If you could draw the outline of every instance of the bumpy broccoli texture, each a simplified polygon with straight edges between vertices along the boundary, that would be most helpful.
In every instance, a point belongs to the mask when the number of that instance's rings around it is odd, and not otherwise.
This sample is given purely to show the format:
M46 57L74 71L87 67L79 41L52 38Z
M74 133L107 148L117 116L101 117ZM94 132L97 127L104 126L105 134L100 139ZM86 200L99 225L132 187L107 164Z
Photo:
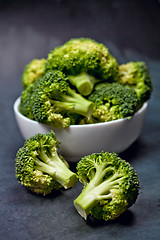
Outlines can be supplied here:
M15 161L16 178L18 179L20 183L35 193L45 195L51 193L53 189L60 189L62 186L66 189L73 187L77 183L77 178L76 174L72 172L69 168L68 164L63 157L59 156L57 152L57 147L58 149L60 143L57 139L53 131L45 134L37 134L30 138L25 142L23 147L18 150Z
M92 124L102 122L106 122L124 118L130 119L141 107L144 103L150 99L152 91L152 83L148 68L145 62L139 61L118 65L117 60L110 53L107 47L103 44L89 38L75 38L68 41L62 45L54 48L48 55L47 59L34 59L26 66L22 78L22 83L24 88L21 95L21 100L19 109L22 114L30 119L43 123L45 123L57 128L65 128L71 125Z
M22 84L24 89L34 82L35 80L44 75L45 71L45 65L46 61L43 57L42 59L34 59L29 63L25 66L22 76Z
M88 98L88 100L93 102L94 104L92 115L92 117L89 121L85 118L80 121L83 122L90 123L101 122L106 122L123 118L127 118L130 119L134 114L137 110L139 103L137 95L135 91L131 87L122 85L122 84L115 82L113 83L102 83L97 85L92 93Z
M82 182L84 186L83 190L78 197L74 200L74 204L77 210L85 220L90 213L95 219L102 219L106 221L115 219L119 216L135 203L136 200L139 193L139 180L136 172L130 164L124 160L121 159L117 154L113 153L105 152L99 153L94 153L90 155L86 156L81 159L77 165L77 172L80 182Z
M127 85L133 88L136 92L140 102L142 104L148 100L149 100L152 92L152 85L151 78L149 72L149 70L145 62L139 61L137 62L129 62L125 64L120 65L119 68L119 75L117 79L117 81L125 85Z
M32 107L31 98L33 93L33 89L34 85L32 84L31 84L23 90L21 94L21 98L19 108L19 110L22 114L30 119L34 120L34 116L32 112Z
M46 71L51 70L57 69L63 72L68 76L71 83L76 86L79 92L83 95L88 95L92 92L94 85L97 81L112 81L116 76L118 72L118 64L116 60L109 52L107 47L102 44L95 41L91 39L85 38L80 38L78 39L72 39L65 43L64 45L57 47L49 53L46 63Z
M54 70L56 71L47 72L43 77L38 79L32 86L32 91L29 91L31 87L26 89L22 94L22 97L19 109L20 109L21 113L28 117L29 117L29 110L31 110L31 117L37 121L42 123L46 123L55 127L63 127L63 128L67 127L71 124L76 124L77 120L81 115L87 117L85 118L90 118L92 111L92 102L87 100L70 87L69 84L68 79L65 74L58 70Z

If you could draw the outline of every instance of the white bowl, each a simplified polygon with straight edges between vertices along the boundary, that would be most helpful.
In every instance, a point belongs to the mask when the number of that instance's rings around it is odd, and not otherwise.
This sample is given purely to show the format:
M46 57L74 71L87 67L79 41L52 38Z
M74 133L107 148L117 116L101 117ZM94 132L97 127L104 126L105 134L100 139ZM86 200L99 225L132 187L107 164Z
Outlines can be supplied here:
M121 119L104 123L89 124L83 125L72 125L67 128L63 129L57 129L45 124L39 123L35 121L29 119L21 114L18 109L20 101L20 97L14 102L14 111L18 126L25 140L34 135L38 133L44 133L48 132L52 130L56 133L57 139L61 141L59 153L60 153L69 161L79 161L81 157L93 153L97 153L102 151L106 151L119 153L127 149L139 136L141 132L143 125L148 105L148 103L144 103L140 110L129 120L125 118L126 119Z

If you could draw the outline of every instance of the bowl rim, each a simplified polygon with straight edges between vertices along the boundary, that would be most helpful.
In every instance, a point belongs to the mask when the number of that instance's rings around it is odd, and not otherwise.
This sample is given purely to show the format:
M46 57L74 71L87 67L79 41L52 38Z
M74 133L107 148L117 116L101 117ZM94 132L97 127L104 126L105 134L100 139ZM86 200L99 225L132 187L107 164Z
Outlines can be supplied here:
M131 119L124 118L110 121L108 122L97 123L91 124L72 125L71 125L66 129L71 128L83 128L81 127L85 128L88 127L109 125L114 123L118 123L126 120L127 121L131 120L134 116L135 117L140 114L143 110L147 108L148 104L148 102L145 102L139 110L133 115ZM21 96L19 96L15 101L13 105L13 107L15 115L16 115L28 122L33 123L37 125L41 125L53 127L54 128L53 126L43 123L38 122L34 120L28 118L22 114L20 112L18 108L20 103L20 100Z

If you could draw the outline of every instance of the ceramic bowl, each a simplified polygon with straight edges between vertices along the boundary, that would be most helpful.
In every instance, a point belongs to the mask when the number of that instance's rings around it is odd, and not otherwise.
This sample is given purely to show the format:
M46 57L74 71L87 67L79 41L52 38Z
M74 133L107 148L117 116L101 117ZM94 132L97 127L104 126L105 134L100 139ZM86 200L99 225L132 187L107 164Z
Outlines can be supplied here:
M106 151L119 153L127 149L139 136L141 132L143 126L146 113L148 105L148 103L144 103L144 104L134 116L129 120L125 118L104 123L89 124L83 125L72 125L67 128L63 129L57 129L45 124L39 123L33 120L29 119L20 113L18 109L20 101L20 97L14 102L14 111L17 122L21 133L25 140L34 135L38 133L44 133L48 132L52 130L56 133L57 139L61 141L59 153L60 153L69 161L78 161L84 156L93 153L97 153L102 151Z

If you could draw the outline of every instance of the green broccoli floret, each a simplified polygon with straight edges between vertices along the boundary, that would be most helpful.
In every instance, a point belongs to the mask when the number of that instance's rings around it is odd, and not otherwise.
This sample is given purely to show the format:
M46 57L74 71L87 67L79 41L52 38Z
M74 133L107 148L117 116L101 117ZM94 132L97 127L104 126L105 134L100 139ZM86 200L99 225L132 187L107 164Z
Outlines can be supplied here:
M139 61L137 62L129 62L125 64L120 65L119 68L119 74L117 80L119 82L125 85L127 85L133 88L136 92L138 96L139 100L140 103L142 104L150 98L152 91L152 84L149 72L149 70L145 62Z
M54 132L52 130L50 133L42 134L37 134L30 138L25 142L23 147L19 149L16 156L15 163L16 177L20 182L23 185L28 188L35 193L45 195L50 193L54 189L58 189L62 187L66 189L73 187L77 183L77 178L76 174L69 170L67 162L60 156L59 156L57 152L57 147L58 149L60 143L55 136Z
M34 86L34 90L32 96L32 111L36 121L49 124L55 127L63 127L63 128L67 127L71 124L74 124L77 118L81 115L90 118L92 111L92 103L83 97L79 94L75 92L75 90L70 88L68 81L68 79L65 74L58 70L46 73L41 79L37 80Z
M68 76L70 81L77 89L82 95L88 95L92 92L94 85L97 81L112 81L116 76L118 72L118 64L116 60L109 52L107 47L102 44L95 41L91 39L85 38L81 38L77 39L72 39L65 43L64 45L57 47L49 53L46 63L46 71L51 70L57 69L63 72Z
M19 107L19 109L20 113L27 117L28 118L34 120L34 116L32 112L32 108L31 97L33 93L33 84L31 84L22 91L21 96Z
M131 165L127 162L119 157L114 153L103 152L99 153L94 153L90 155L86 156L81 159L77 165L77 172L80 182L84 183L84 188L78 197L74 200L74 204L77 210L82 217L86 219L89 214L93 215L97 219L102 219L106 221L115 219L119 216L135 203L139 192L139 180L137 175L135 171Z
M34 81L40 77L45 73L45 69L46 59L42 58L43 59L33 59L30 63L25 66L24 71L22 75L22 84L24 88L24 89L34 82Z
M115 82L117 83L106 83L98 84L93 92L88 98L88 100L93 102L94 104L92 116L93 116L92 121L95 122L106 122L123 118L127 118L130 119L136 111L139 103L138 100L136 93L131 87L122 85L122 84Z

